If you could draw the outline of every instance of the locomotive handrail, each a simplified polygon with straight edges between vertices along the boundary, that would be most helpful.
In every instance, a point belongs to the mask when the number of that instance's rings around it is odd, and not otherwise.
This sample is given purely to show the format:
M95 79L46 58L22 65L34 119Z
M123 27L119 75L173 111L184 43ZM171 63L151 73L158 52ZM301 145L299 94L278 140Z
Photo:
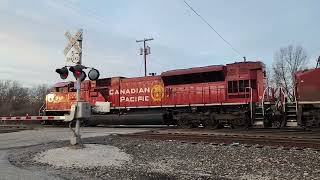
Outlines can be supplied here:
M282 93L284 97L283 104L283 112L286 112L286 101L287 95L283 89L283 87L280 87L280 93ZM280 99L281 101L281 98Z
M264 107L265 93L268 91L266 90L270 90L268 89L272 87L266 87L264 90L262 98L262 104L261 109L262 107L262 112L263 118L265 116Z
M295 100L296 112L297 118L298 116L298 103L296 91L296 90L295 86L293 91ZM319 58L320 58L320 57L319 56Z
M253 96L253 91L251 87L247 87L245 88L250 90L250 114L251 120L253 117L253 99L252 94Z
M266 91L270 89L268 88L273 88L271 87L266 87L264 90L262 100L262 108L261 106L262 110L262 112L263 118L265 115L264 105L265 95ZM286 109L285 108L286 102L285 100L287 96L282 87L281 88L280 86L279 91L281 97L281 93L282 93L284 97L284 101L282 102L283 108L284 113ZM280 100L281 102L281 98L280 96Z
M39 110L38 115L41 115L43 110L45 107L45 103L43 103Z

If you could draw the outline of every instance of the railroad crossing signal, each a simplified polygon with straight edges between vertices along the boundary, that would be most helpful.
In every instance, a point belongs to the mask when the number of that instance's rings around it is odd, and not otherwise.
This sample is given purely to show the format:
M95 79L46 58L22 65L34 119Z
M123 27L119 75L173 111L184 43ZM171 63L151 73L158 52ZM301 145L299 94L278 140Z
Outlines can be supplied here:
M74 62L72 63L77 63L81 61L82 46L81 43L83 37L82 36L83 32L81 28L73 37L70 33L71 32L66 32L65 35L67 38L69 42L67 46L65 47L64 51L64 55L67 56L70 50L73 48L76 50L76 53L72 51L72 57L67 57L67 60Z
M87 76L85 72L84 73L84 69L88 69L89 68L91 70L88 72L88 76L90 80L97 80L99 78L100 74L98 70L94 68L91 67L86 67L82 65L77 64L79 65L71 66L67 66L60 68L56 69L56 71L60 76L60 78L64 80L67 79L68 75L68 68L66 67L69 67L69 71L72 72L75 78L76 79L80 78L81 81L85 80Z
M75 66L71 66L69 69L73 74L76 79L80 78L81 81L85 80L85 79L87 76L85 72L84 73L83 69L87 68L81 65L77 65Z
M66 79L68 76L68 69L65 67L60 68L62 69L56 69L56 71L59 75L60 74L61 79Z
M66 57L72 48L71 54L72 57L67 57L67 61L71 61L77 65L71 66L65 66L60 69L55 69L62 79L66 79L68 76L68 67L70 72L71 71L76 79L75 87L77 91L76 92L76 103L72 107L71 114L66 119L70 121L76 120L75 130L71 128L71 122L69 126L73 133L73 136L70 137L70 141L71 145L81 145L80 124L80 120L85 118L81 115L86 114L88 118L91 114L91 108L87 108L90 106L89 103L81 101L80 94L81 96L81 81L85 80L87 76L83 70L89 68L82 65L82 36L83 32L81 28L73 37L69 32L64 33L69 42L64 50L64 54ZM88 75L90 80L97 80L99 77L99 71L91 67Z

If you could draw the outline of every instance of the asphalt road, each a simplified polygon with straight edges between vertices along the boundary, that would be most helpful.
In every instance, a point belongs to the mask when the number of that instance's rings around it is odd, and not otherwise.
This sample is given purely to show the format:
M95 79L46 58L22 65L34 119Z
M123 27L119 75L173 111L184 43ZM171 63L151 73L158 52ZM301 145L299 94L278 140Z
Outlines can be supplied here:
M31 180L40 179L58 179L57 177L53 177L48 175L44 172L39 171L35 172L13 166L8 160L8 152L13 149L17 149L29 146L54 142L65 140L69 140L70 130L67 128L42 128L34 130L28 130L17 132L8 133L0 134L0 180L10 180L33 179ZM138 132L146 130L142 128L82 128L81 133L83 138L87 137L91 137L104 136L112 134L122 134Z

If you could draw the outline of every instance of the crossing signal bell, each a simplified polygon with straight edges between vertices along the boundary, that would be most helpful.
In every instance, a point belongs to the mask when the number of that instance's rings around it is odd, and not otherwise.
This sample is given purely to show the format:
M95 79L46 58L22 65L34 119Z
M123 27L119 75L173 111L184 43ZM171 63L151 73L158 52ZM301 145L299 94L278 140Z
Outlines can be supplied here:
M60 69L56 69L56 71L60 76L62 80L63 78L63 80L67 78L68 76L68 71L67 67L63 67Z
M99 78L100 74L98 70L93 68L89 71L88 76L90 80L97 80Z

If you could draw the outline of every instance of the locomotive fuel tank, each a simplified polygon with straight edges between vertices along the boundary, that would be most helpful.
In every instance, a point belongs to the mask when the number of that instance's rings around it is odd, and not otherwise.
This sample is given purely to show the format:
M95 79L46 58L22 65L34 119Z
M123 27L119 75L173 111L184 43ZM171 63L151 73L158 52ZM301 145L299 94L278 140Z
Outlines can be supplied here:
M89 124L92 124L117 125L162 125L164 124L163 113L135 113L133 114L121 114L101 115L95 115L91 117Z

